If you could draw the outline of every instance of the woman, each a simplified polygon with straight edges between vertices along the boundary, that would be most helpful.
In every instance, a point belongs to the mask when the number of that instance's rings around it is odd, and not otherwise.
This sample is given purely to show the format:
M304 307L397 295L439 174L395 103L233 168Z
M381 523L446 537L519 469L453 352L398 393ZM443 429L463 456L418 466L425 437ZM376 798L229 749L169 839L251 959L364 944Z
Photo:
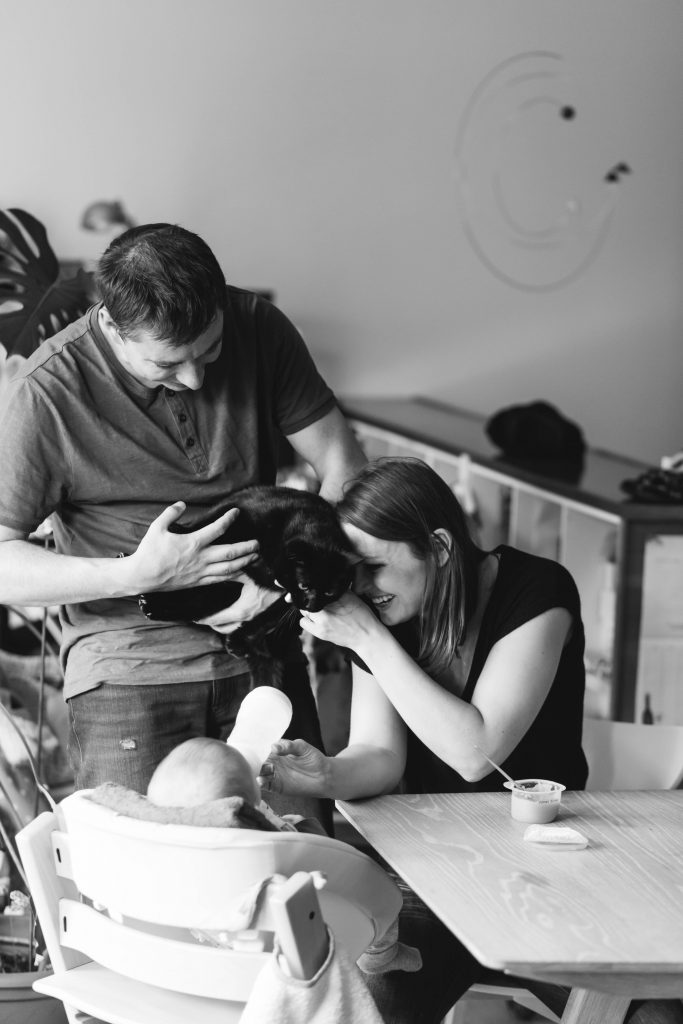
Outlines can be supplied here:
M332 758L301 741L281 741L274 746L265 787L281 792L351 799L391 792L401 785L405 792L451 792L501 789L501 781L483 754L502 765L511 776L551 778L572 789L584 787L588 769L581 745L584 685L584 635L577 589L569 573L560 564L502 545L489 553L474 545L463 512L448 485L423 461L390 457L368 465L352 481L337 508L345 530L360 557L354 592L317 614L304 613L301 626L312 635L349 649L354 664L349 746ZM414 975L396 972L367 979L386 1021L438 1022L473 981L492 978L409 891L401 918L401 941L421 948L425 967Z

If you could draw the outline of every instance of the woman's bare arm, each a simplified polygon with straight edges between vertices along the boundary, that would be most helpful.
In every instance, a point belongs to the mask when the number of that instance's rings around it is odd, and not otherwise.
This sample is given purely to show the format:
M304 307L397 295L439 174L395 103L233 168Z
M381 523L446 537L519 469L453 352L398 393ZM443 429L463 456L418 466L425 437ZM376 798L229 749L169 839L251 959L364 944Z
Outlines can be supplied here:
M476 781L490 772L490 766L478 751L477 746L498 762L509 756L533 722L549 692L571 627L571 616L567 610L559 608L549 610L517 628L494 645L479 677L472 703L465 702L432 679L401 647L393 636L355 595L347 595L339 602L314 615L304 614L301 626L314 635L354 650L364 662L399 717L427 747L468 781Z

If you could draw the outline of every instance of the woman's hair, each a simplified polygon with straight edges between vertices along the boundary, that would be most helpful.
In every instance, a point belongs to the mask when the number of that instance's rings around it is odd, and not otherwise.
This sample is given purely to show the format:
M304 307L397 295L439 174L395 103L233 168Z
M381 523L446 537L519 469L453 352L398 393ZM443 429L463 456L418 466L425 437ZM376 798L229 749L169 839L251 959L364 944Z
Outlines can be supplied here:
M225 305L225 277L211 249L199 236L175 225L160 223L136 227L124 232L111 243L99 261L95 279L97 290L119 332L125 336L138 329L149 331L154 337L178 346L192 342L206 330Z
M376 460L365 466L349 483L337 508L340 519L379 539L406 543L414 555L426 563L427 578L420 617L419 663L429 672L437 672L448 668L465 637L468 622L476 607L478 594L478 566L485 553L472 541L464 512L452 490L436 472L419 459L390 457ZM440 529L447 531L452 542L434 532ZM446 561L439 565L446 551Z

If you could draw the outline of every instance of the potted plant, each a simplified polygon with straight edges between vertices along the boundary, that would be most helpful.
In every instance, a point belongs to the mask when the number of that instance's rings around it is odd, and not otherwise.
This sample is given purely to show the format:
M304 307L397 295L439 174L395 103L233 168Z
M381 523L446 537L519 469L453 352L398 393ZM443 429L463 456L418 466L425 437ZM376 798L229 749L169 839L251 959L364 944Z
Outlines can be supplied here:
M60 273L60 264L48 240L46 229L40 221L22 209L0 210L0 335L5 353L25 358L33 352L43 340L53 335L83 314L92 302L92 276L81 269L72 277L64 279Z
M4 619L0 652L0 1020L11 1020L13 1024L66 1024L66 1015L62 1003L33 991L32 985L38 972L51 969L32 907L31 897L16 846L15 835L36 815L49 808L46 792L58 800L73 788L73 780L66 755L67 711L62 696L62 678L54 641L49 631L58 629L53 611L42 611L42 625L36 625L29 609L3 608ZM28 649L22 650L26 640L17 639L29 637Z
M62 1003L34 992L31 986L37 972L49 968L15 842L16 833L49 805L40 788L44 784L58 798L73 787L66 755L67 711L61 694L62 680L57 654L59 625L53 611L0 607L0 1020L11 1020L13 1024L65 1024L66 1018ZM61 275L59 262L51 247L43 224L23 209L0 209L0 402L6 384L40 343L83 314L92 302L92 276L82 271L65 280ZM49 523L33 538L39 543L49 543ZM18 645L12 642L21 636L29 641Z

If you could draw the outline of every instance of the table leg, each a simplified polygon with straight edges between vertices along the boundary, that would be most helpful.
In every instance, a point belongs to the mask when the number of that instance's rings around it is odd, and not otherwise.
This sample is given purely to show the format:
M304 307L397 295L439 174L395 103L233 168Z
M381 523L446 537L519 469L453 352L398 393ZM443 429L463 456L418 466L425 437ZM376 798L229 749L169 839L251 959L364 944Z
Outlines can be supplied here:
M562 1024L622 1024L631 1002L630 997L616 995L574 988L571 992L561 1019Z

